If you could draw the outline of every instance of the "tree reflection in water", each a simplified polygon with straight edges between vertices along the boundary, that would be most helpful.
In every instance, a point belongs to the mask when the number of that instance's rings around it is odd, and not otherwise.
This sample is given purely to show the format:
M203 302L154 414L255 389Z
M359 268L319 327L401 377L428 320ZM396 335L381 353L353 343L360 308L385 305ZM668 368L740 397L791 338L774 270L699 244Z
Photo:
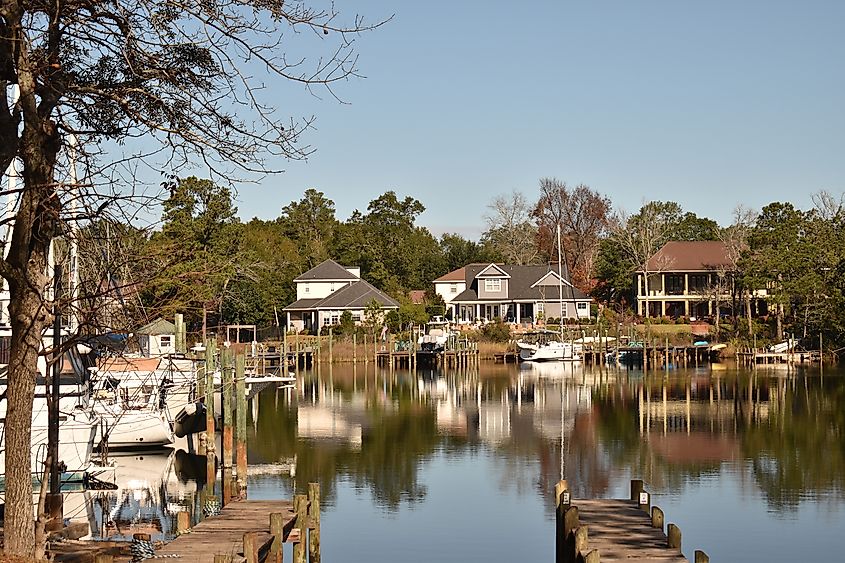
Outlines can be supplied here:
M296 457L296 474L284 482L288 492L305 490L309 481L320 481L327 508L335 502L337 484L344 481L370 493L381 510L390 511L425 500L427 489L420 477L421 467L436 455L473 455L482 449L496 459L501 469L494 477L503 486L541 497L551 513L550 489L563 473L580 496L609 496L617 484L633 476L644 478L653 492L672 493L703 477L719 477L720 473L746 474L759 489L773 511L790 510L807 498L841 504L845 486L845 377L830 375L685 370L645 375L640 372L575 370L561 373L498 366L473 373L373 372L373 367L336 366L305 377L305 382L291 394L270 388L258 396L260 415L252 427L255 437L249 444L250 464L265 464Z

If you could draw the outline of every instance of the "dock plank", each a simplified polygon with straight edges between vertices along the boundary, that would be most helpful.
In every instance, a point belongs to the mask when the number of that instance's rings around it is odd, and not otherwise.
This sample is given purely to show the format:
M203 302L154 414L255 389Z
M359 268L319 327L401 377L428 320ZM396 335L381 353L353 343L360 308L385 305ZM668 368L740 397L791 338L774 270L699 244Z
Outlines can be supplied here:
M190 532L178 537L156 552L156 556L177 556L185 560L195 561L199 563L212 563L215 555L231 555L233 563L245 562L243 555L243 535L247 532L259 532L258 544L264 546L272 540L269 530L270 513L283 513L285 520L285 529L289 531L292 527L296 516L293 510L292 503L288 501L259 501L247 500L233 502L224 507L218 516L207 518L192 528Z
M634 501L620 499L576 499L572 504L578 507L580 524L588 526L589 549L598 549L602 563L621 561L654 561L660 563L687 563L688 559L684 557L676 550L668 547L665 533L660 529L652 527L650 516L638 508Z

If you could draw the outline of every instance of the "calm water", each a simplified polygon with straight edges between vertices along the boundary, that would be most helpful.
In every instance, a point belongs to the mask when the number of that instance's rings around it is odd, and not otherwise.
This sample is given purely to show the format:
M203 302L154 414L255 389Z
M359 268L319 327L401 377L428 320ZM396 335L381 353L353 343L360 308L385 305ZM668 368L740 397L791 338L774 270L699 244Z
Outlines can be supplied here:
M630 478L643 478L657 503L683 531L685 555L701 547L716 561L840 561L845 528L845 379L841 371L743 372L704 369L654 374L621 371L599 372L559 365L533 367L482 366L480 373L432 372L396 373L346 366L307 375L297 391L266 389L252 402L250 498L290 498L294 491L304 492L309 481L320 481L323 493L322 543L326 562L553 561L553 484L564 475L579 496L627 497Z

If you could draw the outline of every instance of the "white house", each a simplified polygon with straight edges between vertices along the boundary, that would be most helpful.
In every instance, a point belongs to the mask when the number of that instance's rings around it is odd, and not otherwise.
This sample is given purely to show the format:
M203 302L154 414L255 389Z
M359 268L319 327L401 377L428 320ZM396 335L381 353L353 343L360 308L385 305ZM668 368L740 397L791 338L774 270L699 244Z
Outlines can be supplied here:
M364 280L360 278L360 267L344 267L332 260L326 260L293 280L296 285L297 300L283 309L287 316L287 326L289 330L304 331L317 334L321 327L339 324L341 316L345 310L351 313L354 322L359 323L363 320L364 312L373 299L378 303L383 311L399 309L399 303Z

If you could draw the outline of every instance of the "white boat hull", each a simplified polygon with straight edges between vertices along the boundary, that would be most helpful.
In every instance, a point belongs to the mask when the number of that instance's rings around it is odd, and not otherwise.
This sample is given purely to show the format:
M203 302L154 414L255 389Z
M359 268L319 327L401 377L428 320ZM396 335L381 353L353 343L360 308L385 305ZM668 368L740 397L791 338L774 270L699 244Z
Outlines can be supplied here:
M172 444L175 438L170 422L163 411L125 411L117 415L106 414L102 416L102 422L99 428L97 439L98 445L102 439L107 433L108 449L114 449L159 446L166 446Z
M581 361L581 356L571 344L553 341L540 345L517 343L519 350L519 356L521 361L532 361L536 362L545 361Z

